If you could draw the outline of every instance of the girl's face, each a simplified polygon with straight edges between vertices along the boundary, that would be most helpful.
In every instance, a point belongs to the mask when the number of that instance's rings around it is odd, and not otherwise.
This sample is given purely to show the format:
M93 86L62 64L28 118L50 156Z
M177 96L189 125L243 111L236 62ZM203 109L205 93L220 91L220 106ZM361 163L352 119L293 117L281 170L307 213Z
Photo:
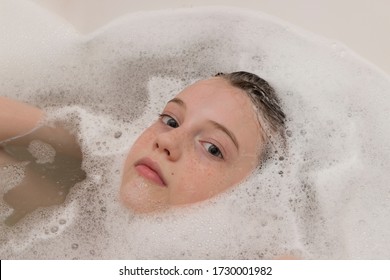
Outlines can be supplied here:
M204 200L222 192L243 180L259 164L259 154L263 146L259 124L256 117L255 109L246 93L237 88L232 86L222 78L217 77L206 80L199 81L185 89L174 98L168 102L158 120L143 132L134 144L126 160L120 192L121 199L126 206L138 212L148 212L167 208L171 206L189 204Z

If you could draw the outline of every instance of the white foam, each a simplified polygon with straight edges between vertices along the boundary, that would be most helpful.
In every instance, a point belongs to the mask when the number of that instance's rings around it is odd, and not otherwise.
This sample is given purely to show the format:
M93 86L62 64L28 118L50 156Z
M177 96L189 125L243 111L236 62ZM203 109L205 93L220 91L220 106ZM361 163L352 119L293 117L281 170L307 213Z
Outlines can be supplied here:
M205 8L130 14L91 34L82 36L58 19L30 4L19 1L2 1L6 4L0 18L0 45L7 44L0 53L1 77L0 90L8 96L25 100L46 109L52 119L67 120L79 136L84 154L83 168L88 172L87 180L72 189L64 205L33 213L16 228L24 234L16 234L16 229L6 229L0 238L8 241L0 247L1 258L195 258L270 258L282 254L296 254L308 258L388 259L390 250L390 224L386 219L390 211L389 169L390 165L390 128L387 123L390 113L389 78L339 43L321 38L261 13L227 8ZM133 214L119 205L117 196L122 164L131 145L139 133L154 120L165 102L184 86L199 78L205 78L216 73L238 70L252 71L270 82L278 92L288 117L288 137L289 155L283 160L273 159L261 170L235 189L207 202L189 207L147 217ZM66 228L48 219L61 209L72 209L72 218L55 217L66 220ZM36 231L36 220L45 225L49 235ZM56 238L29 238L29 233Z
M53 163L55 158L56 152L54 148L50 145L42 141L38 140L34 140L32 141L31 141L28 147L28 150L35 159L38 164Z

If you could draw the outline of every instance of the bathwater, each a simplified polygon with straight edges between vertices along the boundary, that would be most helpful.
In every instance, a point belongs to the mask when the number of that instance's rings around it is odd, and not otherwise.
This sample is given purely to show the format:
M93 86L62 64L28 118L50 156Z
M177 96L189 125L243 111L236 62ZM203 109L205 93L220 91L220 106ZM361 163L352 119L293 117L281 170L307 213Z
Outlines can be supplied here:
M186 259L272 258L286 254L312 259L390 259L390 129L390 79L383 72L359 57L339 42L322 38L262 13L223 7L193 8L129 14L92 33L82 35L64 20L28 1L1 0L0 16L0 94L27 102L46 110L48 121L63 121L75 130L83 152L83 167L88 177L72 188L63 204L37 209L10 228L2 222L13 210L0 200L0 259ZM191 82L222 72L240 71L252 72L267 80L277 91L287 116L288 156L276 156L243 183L222 195L201 203L163 213L137 216L117 201L123 163L132 144L141 131L157 118L166 101ZM0 188L1 197L7 191Z

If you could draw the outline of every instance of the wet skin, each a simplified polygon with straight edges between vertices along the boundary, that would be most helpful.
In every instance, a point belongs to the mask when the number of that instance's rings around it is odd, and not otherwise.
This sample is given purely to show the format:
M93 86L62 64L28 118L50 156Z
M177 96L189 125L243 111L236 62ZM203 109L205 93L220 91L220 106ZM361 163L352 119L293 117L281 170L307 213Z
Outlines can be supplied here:
M173 206L190 204L205 200L225 191L240 182L250 174L258 164L260 151L264 145L260 136L260 128L253 105L244 91L232 86L223 78L215 77L210 79L199 81L183 90L176 97L169 101L156 122L146 129L136 141L130 151L124 166L123 178L120 190L120 197L125 206L138 212L149 212L169 208Z

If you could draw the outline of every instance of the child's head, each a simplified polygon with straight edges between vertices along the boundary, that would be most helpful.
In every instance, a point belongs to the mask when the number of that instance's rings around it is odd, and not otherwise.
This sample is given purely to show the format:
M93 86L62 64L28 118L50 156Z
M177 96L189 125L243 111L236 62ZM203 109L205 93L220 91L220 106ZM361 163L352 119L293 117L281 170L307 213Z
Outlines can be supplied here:
M169 208L170 206L187 204L205 200L237 184L249 175L262 161L268 145L270 135L283 131L285 117L280 108L273 90L265 81L253 74L242 72L235 72L228 74L218 74L213 78L199 81L189 86L168 102L158 120L143 132L134 144L126 160L120 194L122 200L127 207L139 212L147 212Z

